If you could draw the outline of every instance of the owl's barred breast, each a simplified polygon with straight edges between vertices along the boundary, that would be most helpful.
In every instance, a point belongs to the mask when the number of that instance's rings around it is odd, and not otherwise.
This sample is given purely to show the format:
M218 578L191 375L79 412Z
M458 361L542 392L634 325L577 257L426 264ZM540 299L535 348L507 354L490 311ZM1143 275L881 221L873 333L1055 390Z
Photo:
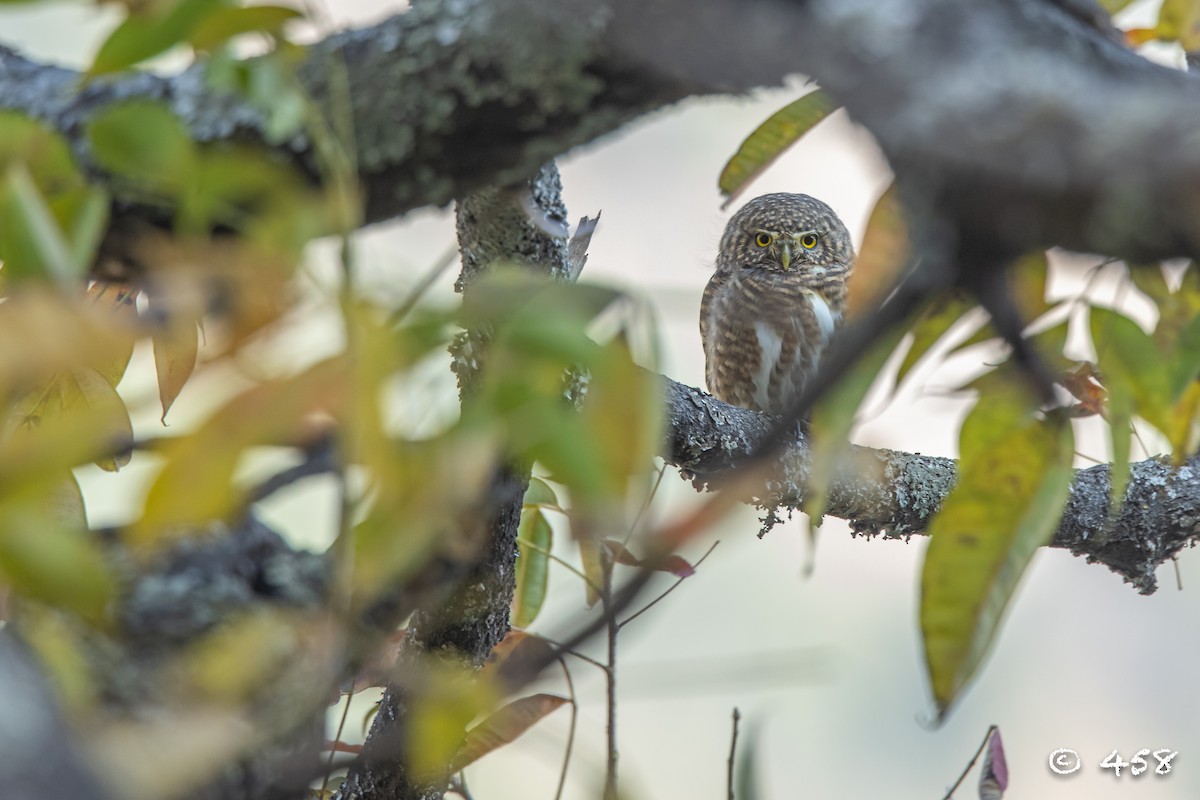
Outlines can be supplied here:
M797 194L769 194L751 200L730 219L723 236L714 271L701 302L700 327L706 359L706 381L710 392L727 403L779 414L792 404L815 373L822 353L841 322L853 252L848 231L832 209L817 199Z
M707 301L702 324L706 361L706 381L710 392L726 402L760 411L780 412L794 400L817 369L820 356L842 317L821 294L801 285L797 276L746 271L718 285Z

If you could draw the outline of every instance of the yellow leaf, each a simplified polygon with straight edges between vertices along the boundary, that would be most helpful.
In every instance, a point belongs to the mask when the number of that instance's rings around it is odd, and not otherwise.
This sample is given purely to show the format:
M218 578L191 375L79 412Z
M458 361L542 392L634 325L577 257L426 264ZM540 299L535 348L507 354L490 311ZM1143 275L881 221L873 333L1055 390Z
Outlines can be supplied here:
M162 413L161 420L165 425L165 417L195 368L198 354L199 340L198 328L194 322L188 321L156 334L152 338Z
M1014 388L984 394L963 424L960 440L960 474L956 485L929 527L930 540L921 577L920 621L929 676L939 718L958 697L980 667L998 631L1005 610L1024 571L1037 549L1053 535L1069 494L1073 445L1069 421L1059 415L1040 422L1032 413L1033 405Z
M730 203L759 175L764 171L788 148L838 107L823 91L818 89L807 94L776 112L754 130L725 165L718 182L721 192L727 196L723 207Z
M451 771L457 772L491 752L514 741L540 720L568 702L566 698L544 693L540 693L512 701L467 731L466 739L454 759Z
M909 257L909 240L900 202L893 183L879 198L869 218L862 246L849 279L847 302L847 316L851 319L874 310L894 287Z

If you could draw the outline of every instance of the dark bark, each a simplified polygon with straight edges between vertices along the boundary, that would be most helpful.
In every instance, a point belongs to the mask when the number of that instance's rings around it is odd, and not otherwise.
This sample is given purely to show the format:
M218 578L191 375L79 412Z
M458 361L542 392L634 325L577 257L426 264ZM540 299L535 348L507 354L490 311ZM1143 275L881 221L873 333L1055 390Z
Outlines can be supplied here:
M415 775L404 758L412 750L408 745L406 725L413 698L420 692L420 675L433 663L448 663L478 669L509 630L509 614L515 586L515 561L523 496L529 480L529 465L512 463L499 467L493 481L488 514L479 531L484 544L481 556L443 602L420 607L409 626L395 679L387 685L362 753L339 792L339 798L362 800L435 800L443 795L449 774ZM565 212L557 168L551 163L543 166L533 178L511 188L489 188L459 200L457 211L458 235L463 267L456 287L468 297L474 280L496 264L519 263L563 280L569 273ZM478 374L487 369L487 331L467 331L452 345L453 363L463 403L470 403Z

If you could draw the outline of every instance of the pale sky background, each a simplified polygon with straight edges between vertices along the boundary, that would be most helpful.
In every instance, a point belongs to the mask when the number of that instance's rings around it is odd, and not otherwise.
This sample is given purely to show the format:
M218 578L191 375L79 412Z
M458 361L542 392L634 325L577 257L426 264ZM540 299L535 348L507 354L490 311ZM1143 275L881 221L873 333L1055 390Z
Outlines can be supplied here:
M722 543L694 577L622 634L619 707L622 784L629 798L724 799L731 709L742 709L744 731L758 727L764 798L936 800L956 778L992 722L1002 729L1011 777L1010 798L1183 800L1200 794L1200 692L1194 688L1194 665L1200 658L1200 562L1188 551L1181 560L1182 592L1169 568L1161 571L1159 593L1142 598L1109 572L1060 551L1039 553L1019 589L988 664L943 725L934 729L921 659L915 602L924 543L852 539L841 521L830 520L821 533L813 577L801 577L806 548L798 520L758 541L756 514L743 509L713 533ZM725 219L715 181L725 159L760 121L804 91L798 79L786 88L737 98L695 100L661 111L560 161L571 219L603 210L584 278L619 285L647 299L659 317L664 373L694 385L703 385L703 362L696 322L699 299ZM781 159L747 194L799 190L830 202L860 243L867 216L889 174L870 137L838 113ZM941 370L924 369L893 404L860 426L856 442L952 457L965 402L942 391L986 356L977 352ZM422 211L359 235L357 250L366 290L398 298L454 243L450 211ZM568 715L561 709L516 744L488 757L467 774L477 800L553 797ZM85 63L116 16L65 2L38 9L0 9L0 41L32 55L78 66ZM574 672L583 702L567 797L597 797L604 763L602 683L592 667L575 662ZM94 524L127 516L154 462L139 460L116 477L86 469L81 476ZM334 518L327 489L307 484L270 505L263 514L298 541L320 542L311 520ZM171 420L183 429L238 386L229 371L211 371L185 389ZM1139 748L1179 750L1172 776L1114 777L1097 764L1115 748L1128 760ZM551 610L534 628L553 636L582 610L583 590L568 572L552 573ZM143 353L121 390L147 407L136 423L140 432L155 433L153 370ZM666 518L698 501L690 487L669 471L654 513ZM361 0L340 3L331 15L338 25L368 22L400 6ZM1081 753L1085 767L1068 779L1048 770L1047 754L1065 746ZM337 345L318 321L299 333L294 355ZM1080 450L1103 459L1105 435L1094 421L1076 431ZM315 245L313 275L328 275L331 247ZM1064 272L1051 284L1054 294L1070 293L1078 278ZM428 376L434 386L452 387L449 371ZM974 774L956 796L975 797ZM449 273L434 298L451 298ZM547 691L564 691L558 677L550 676ZM1153 19L1154 1L1134 10ZM576 558L560 536L561 555Z

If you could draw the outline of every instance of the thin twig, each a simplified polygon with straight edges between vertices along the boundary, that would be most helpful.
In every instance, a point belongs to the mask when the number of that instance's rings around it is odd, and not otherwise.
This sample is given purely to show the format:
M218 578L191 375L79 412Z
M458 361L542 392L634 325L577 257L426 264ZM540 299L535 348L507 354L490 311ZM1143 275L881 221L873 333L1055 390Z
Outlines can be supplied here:
M626 625L640 616L662 600L679 586L687 577L680 577L674 583L658 596L643 607L618 624L617 627L619 631ZM708 557L720 542L719 540L714 542L698 561L693 566L693 568L699 567Z
M335 455L334 439L330 437L323 438L304 448L305 460L301 463L290 468L274 474L252 488L246 494L245 505L249 506L302 479L312 476L338 471L338 464Z
M559 661L567 685L571 712L570 726L563 757L563 763L558 786L555 796L555 800L561 800L565 786L569 765L572 755L573 745L576 729L578 706L575 690L570 672L565 660L560 657Z
M957 790L973 767L989 741L993 732L997 731L997 726L994 724L989 726L983 740L970 761L958 779L945 795L943 800L951 800L955 791Z
M664 477L667 462L663 461L659 467L657 476L653 485L645 498L634 519L630 525L622 544L627 545L653 501Z
M732 734L728 761L727 778L727 800L735 800L734 784L735 772L735 758L739 727L740 717L740 713L738 708L734 707L732 714Z
M352 679L347 695L344 708L340 717L334 740L335 744L340 742L354 693L354 683ZM336 752L335 747L331 747L330 752L322 782L320 796L324 797L326 792L327 787L333 771L333 763Z
M411 291L400 306L389 316L389 323L394 326L401 323L448 268L457 261L458 253L457 245L451 245L439 258L421 280Z
M615 611L612 607L612 575L614 571L610 568L605 571L603 591L601 595L606 622L607 644L606 697L607 738L606 775L604 800L617 800L617 773L618 763L616 710L617 700L616 670L617 654L617 642L620 629L615 616Z

